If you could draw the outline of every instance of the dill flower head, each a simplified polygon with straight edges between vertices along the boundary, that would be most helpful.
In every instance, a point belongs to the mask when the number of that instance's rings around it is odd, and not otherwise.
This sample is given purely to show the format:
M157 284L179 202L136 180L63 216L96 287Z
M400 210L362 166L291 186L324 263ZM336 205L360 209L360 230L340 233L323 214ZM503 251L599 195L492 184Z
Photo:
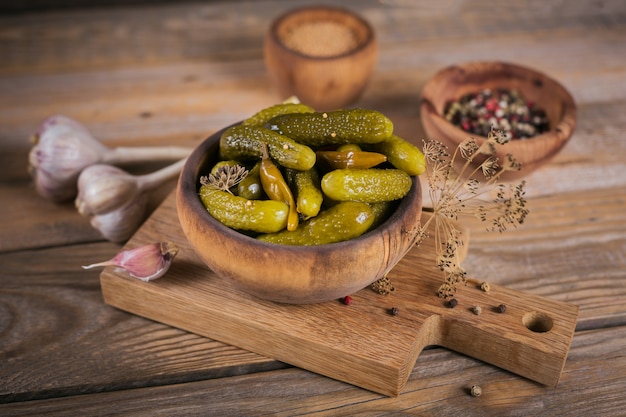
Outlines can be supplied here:
M473 216L487 223L487 230L503 232L510 226L522 224L528 214L524 197L524 181L516 185L499 184L498 180L504 171L519 170L522 166L510 155L502 162L493 156L496 144L503 144L509 140L505 133L492 130L485 142L481 146L472 138L468 138L457 147L451 156L443 143L432 140L425 141L423 149L426 161L426 175L432 206L433 215L420 227L417 243L427 237L429 227L434 223L433 229L436 252L436 264L444 275L444 282L439 289L439 296L444 297L452 296L460 283L466 283L466 273L461 266L459 249L464 243L460 238L460 233L449 220L458 221L461 216ZM458 171L453 170L458 157L466 161ZM477 168L472 168L470 164L475 158L485 158ZM481 182L476 178L481 173L486 180Z
M235 165L223 165L207 176L200 176L200 183L215 189L230 192L230 188L236 185L244 179L249 174L246 168L237 164Z

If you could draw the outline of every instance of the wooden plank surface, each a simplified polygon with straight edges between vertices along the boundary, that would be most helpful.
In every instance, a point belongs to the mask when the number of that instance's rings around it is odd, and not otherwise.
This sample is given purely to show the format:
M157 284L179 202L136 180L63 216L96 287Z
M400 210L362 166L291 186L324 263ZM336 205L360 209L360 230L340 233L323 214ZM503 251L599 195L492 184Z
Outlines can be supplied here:
M529 1L517 4L482 0L445 0L438 3L403 0L344 2L370 19L377 29L382 49L377 69L359 105L378 109L390 115L398 132L419 145L424 134L418 114L419 93L426 80L443 66L471 59L503 59L528 65L555 77L569 89L578 104L579 122L572 140L553 162L526 179L531 214L523 228L500 235L484 233L481 225L470 222L472 243L465 268L509 288L580 305L578 328L562 381L556 390L547 389L510 374L441 349L425 350L413 371L408 392L393 401L298 369L258 372L286 367L281 363L105 307L99 293L98 272L78 270L79 265L107 259L119 251L119 245L104 243L70 205L55 206L34 196L26 168L29 137L47 115L63 113L81 120L106 144L179 144L193 146L216 130L278 100L267 80L262 61L261 38L273 15L308 1L256 1L149 4L127 7L54 10L0 16L0 194L4 212L0 220L0 383L3 402L66 397L2 405L2 415L85 414L80 410L154 416L154 408L201 414L211 405L216 414L297 414L316 410L320 416L356 412L488 415L619 415L623 407L625 294L625 242L626 146L622 133L626 128L626 4L621 0L566 2ZM465 388L475 380L489 393L477 399L466 396ZM420 361L433 362L432 368L420 367ZM64 351L77 360L65 360Z
M20 252L0 255L0 301L0 341L0 403L106 391L222 377L281 368L287 366L271 359L131 315L109 307L103 302L99 282L100 271L83 271L80 265L101 260L117 250L117 245L109 243L89 244Z
M205 343L217 343L217 350L224 352L222 344L191 335L164 348L160 338L181 334L165 326L115 311L104 305L98 281L99 271L81 271L80 266L105 259L118 251L118 246L110 243L63 247L54 249L26 251L1 255L0 288L6 329L13 329L2 339L3 370L14 378L0 381L1 392L5 401L49 396L40 387L41 383L53 392L74 392L77 386L68 386L66 380L57 378L53 372L40 375L36 372L44 365L50 366L47 358L39 356L42 347L48 346L54 356L62 357L66 351L81 354L81 346L73 342L81 334L87 346L108 346L98 350L98 359L107 364L107 373L92 367L92 362L78 361L66 364L63 371L71 374L82 392L97 392L119 383L118 378L127 372L126 363L134 363L140 372L130 377L128 384L135 386L149 385L158 376L166 381L184 377L188 352L195 352L209 361L197 371L208 375L232 372L211 367L239 369L252 366L243 351L234 349L225 354L233 363L211 362L212 353L202 354ZM533 237L525 229L535 229L538 223L549 229L555 228L562 220L550 211L564 195L550 197L533 201L535 220L518 229L500 235L484 232L481 226L474 227L469 255L464 264L473 276L480 271L487 280L512 288L580 306L578 329L587 329L626 325L623 260L626 237L611 240L604 245L605 269L587 279L590 270L585 271L558 247L550 251L540 248L535 252L522 242ZM39 305L47 305L40 314L59 327L67 318L69 312L85 319L76 322L62 334L51 332L38 343L32 333L32 316L20 314L22 310ZM612 210L623 219L624 213L618 203L607 203L621 194L604 189L591 200L589 211ZM603 216L591 224L602 234L608 228L620 233L610 216ZM155 358L130 346L161 346L162 354ZM250 360L258 366L278 366L259 356L253 355ZM101 324L97 331L90 330L91 316L98 317ZM144 330L140 334L128 339L117 336L135 333L125 327ZM582 241L580 252L592 246ZM494 240L502 250L494 253ZM521 257L519 247L526 247ZM26 284L29 291L21 290ZM84 289L77 293L76 286Z
M623 353L623 341L626 336L626 327L592 330L578 333L574 339L569 359L558 388L548 388L477 361L443 349L426 350L419 358L402 397L391 398L367 391L296 368L181 384L112 392L101 394L8 404L0 404L0 412L5 416L47 415L52 416L79 416L96 414L102 416L152 416L157 409L163 415L203 416L208 415L343 416L366 415L387 416L410 415L478 415L486 417L517 416L621 416L626 405L626 398L623 394L623 370L626 365L626 359ZM467 392L472 385L482 386L481 397L471 397ZM602 369L602 374L594 377L589 369Z

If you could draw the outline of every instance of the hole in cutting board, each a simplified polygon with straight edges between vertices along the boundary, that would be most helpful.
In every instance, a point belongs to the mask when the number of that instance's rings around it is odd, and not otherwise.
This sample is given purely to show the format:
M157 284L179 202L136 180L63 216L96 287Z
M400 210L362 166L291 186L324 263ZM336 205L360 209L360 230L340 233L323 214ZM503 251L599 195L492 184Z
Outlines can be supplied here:
M530 330L534 332L540 333L544 333L550 331L553 326L553 320L547 314L539 312L534 311L525 314L522 319L524 325Z

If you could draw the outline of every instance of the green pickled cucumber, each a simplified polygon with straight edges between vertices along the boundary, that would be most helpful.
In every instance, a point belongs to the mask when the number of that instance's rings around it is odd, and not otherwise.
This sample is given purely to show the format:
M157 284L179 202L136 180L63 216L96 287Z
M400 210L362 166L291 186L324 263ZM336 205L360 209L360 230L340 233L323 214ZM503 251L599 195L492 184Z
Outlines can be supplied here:
M403 198L410 190L412 183L412 179L405 171L397 169L338 169L329 172L323 176L321 183L322 190L326 196L333 200L340 201L357 201L367 203L375 203L385 201L391 201Z
M238 125L226 129L221 136L220 141L220 154L223 159L246 160L260 160L263 155L264 144L267 144L271 158L283 167L300 170L307 170L313 167L316 161L316 156L312 149L307 146L298 143L287 137L267 129L259 127Z
M237 195L244 198L251 200L255 200L260 199L263 195L263 191L261 182L260 177L260 160L249 171L245 178L237 184Z
M287 204L281 201L267 200L249 200L242 197L236 196L226 191L218 190L206 185L202 185L199 191L199 195L203 204L211 215L220 222L226 226L238 230L245 230L260 233L274 233L286 228L289 208Z
M420 149L411 143L396 135L392 134L388 139L382 142L371 145L368 149L381 153L387 156L387 160L396 168L403 170L412 176L420 175L425 171L426 167L425 157Z
M278 244L311 246L339 242L355 238L366 232L374 220L374 215L369 205L356 202L342 202L326 210L320 212L317 216L299 224L298 228L292 232L284 230L277 233L264 234L257 236L259 240Z
M336 150L340 152L347 151L362 151L362 149L360 145L353 143L346 143L348 144L344 144L338 147L337 148Z
M321 190L319 177L316 168L305 171L301 171L286 169L286 177L290 187L294 190L296 197L296 207L298 212L305 219L318 215L321 209L323 201L323 194Z
M286 114L272 118L266 125L267 128L286 136L304 145L313 146L339 145L350 143L375 143L383 141L389 138L393 132L393 124L391 120L378 111L361 109L348 109L329 112L302 113Z
M280 115L294 113L307 113L314 112L314 108L301 103L280 103L264 109L256 113L242 122L242 125L251 126L263 126L271 119Z
M226 160L224 161L218 161L211 169L211 174L216 175L219 169L223 168L224 167L233 167L238 165L242 165L240 163L234 160Z
M377 227L388 219L396 206L393 201L382 201L384 202L373 203L369 204L372 209L375 218L374 221L370 227L370 230Z

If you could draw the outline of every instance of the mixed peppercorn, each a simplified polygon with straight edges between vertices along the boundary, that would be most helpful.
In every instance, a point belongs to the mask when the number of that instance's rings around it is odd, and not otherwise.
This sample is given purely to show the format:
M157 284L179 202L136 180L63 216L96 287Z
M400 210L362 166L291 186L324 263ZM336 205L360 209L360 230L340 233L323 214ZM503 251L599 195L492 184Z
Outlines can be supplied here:
M446 107L445 116L447 120L470 134L478 135L486 137L492 129L498 130L510 135L510 139L528 139L550 130L549 120L544 110L538 107L533 103L524 99L517 91L501 88L496 90L484 89L475 93L470 93L463 96L457 101L451 102Z

